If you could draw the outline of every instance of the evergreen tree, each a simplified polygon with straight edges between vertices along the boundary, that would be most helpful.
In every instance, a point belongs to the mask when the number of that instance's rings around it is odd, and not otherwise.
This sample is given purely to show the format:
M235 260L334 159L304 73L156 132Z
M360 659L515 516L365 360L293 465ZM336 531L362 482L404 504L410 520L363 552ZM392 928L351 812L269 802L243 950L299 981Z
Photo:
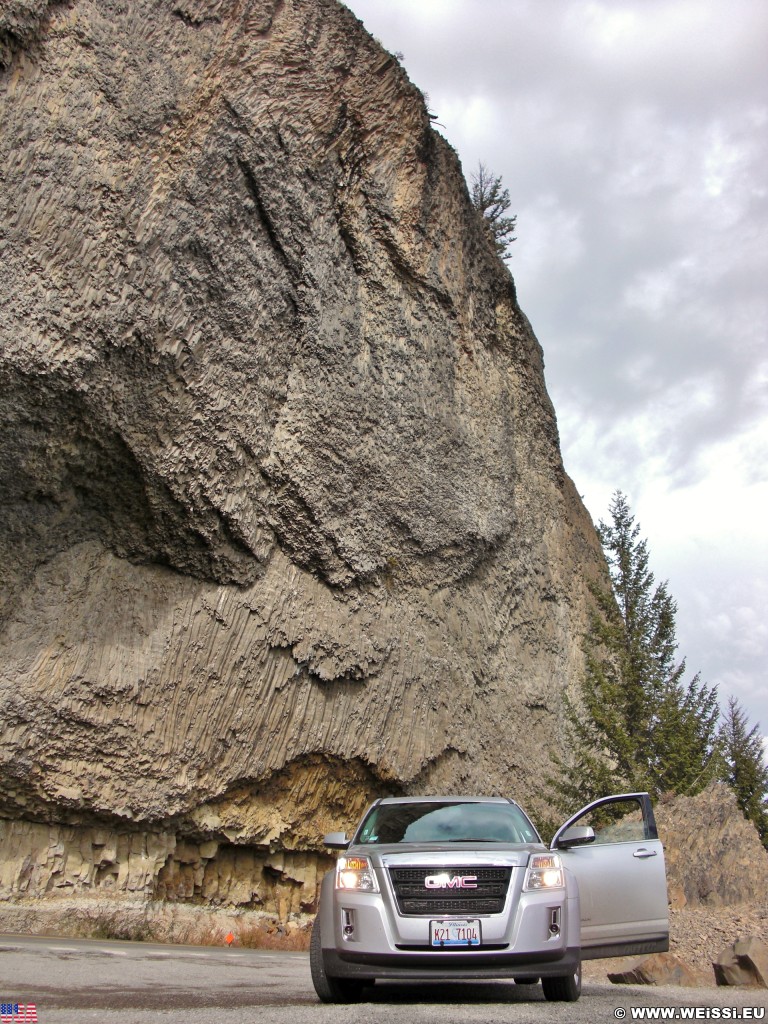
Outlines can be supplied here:
M501 176L495 176L481 161L478 166L478 171L472 175L470 196L473 205L483 218L493 240L497 253L504 259L509 257L509 245L515 240L514 233L516 222L516 216L509 217L505 215L511 204L508 188L503 190Z
M719 715L716 690L701 683L698 676L685 683L685 660L676 665L676 606L665 583L656 584L649 566L649 552L624 495L616 491L610 507L611 522L599 524L598 533L610 569L611 589L592 587L594 606L584 646L585 671L576 700L568 705L568 758L554 758L563 778L551 781L570 804L577 797L585 802L611 792L629 789L692 794L701 790L717 772L717 726Z
M757 724L749 730L747 716L737 700L730 697L721 730L723 778L735 791L738 803L745 816L754 823L764 843L768 848L768 766L765 762L762 739Z
M682 679L685 669L684 660L665 686L656 713L652 739L654 759L651 768L651 790L656 793L669 792L688 794L697 793L717 775L719 765L718 725L720 714L716 688L710 688L701 682L698 673L687 685Z

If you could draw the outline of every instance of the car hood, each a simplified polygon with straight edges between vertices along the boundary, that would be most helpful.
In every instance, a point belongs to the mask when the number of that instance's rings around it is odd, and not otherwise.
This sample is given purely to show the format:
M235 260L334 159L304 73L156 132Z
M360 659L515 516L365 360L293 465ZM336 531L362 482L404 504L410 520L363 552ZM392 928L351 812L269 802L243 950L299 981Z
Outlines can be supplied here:
M460 843L430 844L427 848L424 844L368 845L351 846L344 856L366 856L376 865L384 867L409 866L452 866L458 864L505 866L526 866L532 853L544 853L548 850L541 844L519 844L458 842Z

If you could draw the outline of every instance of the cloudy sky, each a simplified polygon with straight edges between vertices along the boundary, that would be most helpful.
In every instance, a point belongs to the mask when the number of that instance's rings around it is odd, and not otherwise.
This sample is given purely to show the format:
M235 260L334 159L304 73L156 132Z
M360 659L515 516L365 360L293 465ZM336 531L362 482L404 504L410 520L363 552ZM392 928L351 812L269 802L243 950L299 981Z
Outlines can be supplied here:
M607 517L612 492L624 490L650 547L652 568L678 601L678 638L689 669L719 688L722 703L733 693L768 736L768 31L767 0L413 0L346 0L348 5L389 51L400 51L409 77L425 92L469 178L481 160L505 181L518 219L510 266L522 305L544 349L548 387L557 411L565 464L595 521Z

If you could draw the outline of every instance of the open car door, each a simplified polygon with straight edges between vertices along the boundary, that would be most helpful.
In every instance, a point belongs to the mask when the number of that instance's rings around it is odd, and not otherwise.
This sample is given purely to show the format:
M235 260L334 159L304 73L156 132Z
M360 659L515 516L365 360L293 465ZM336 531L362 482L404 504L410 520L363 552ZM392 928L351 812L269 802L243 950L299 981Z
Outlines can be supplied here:
M668 903L663 849L658 836L650 798L646 792L605 797L593 802L575 814L556 832L550 847L561 855L564 866L577 878L580 897L582 959L589 959L667 951L669 947Z

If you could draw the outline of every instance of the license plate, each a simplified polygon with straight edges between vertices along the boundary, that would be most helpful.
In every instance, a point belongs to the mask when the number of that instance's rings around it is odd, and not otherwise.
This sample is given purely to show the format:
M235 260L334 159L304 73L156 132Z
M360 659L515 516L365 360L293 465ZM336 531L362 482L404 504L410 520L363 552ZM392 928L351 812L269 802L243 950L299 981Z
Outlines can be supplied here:
M430 939L432 947L480 946L480 921L476 919L464 920L454 920L430 921Z

